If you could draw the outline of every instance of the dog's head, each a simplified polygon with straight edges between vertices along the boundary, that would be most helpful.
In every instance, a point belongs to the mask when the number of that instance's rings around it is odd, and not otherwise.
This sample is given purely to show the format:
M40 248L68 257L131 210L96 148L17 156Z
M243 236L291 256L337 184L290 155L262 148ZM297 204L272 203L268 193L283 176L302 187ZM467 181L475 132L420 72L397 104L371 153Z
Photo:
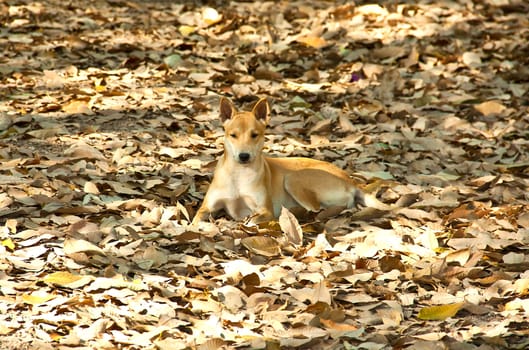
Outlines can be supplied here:
M255 105L251 112L245 111L237 111L230 100L223 97L220 101L220 120L224 123L225 137L225 148L228 157L232 157L237 162L241 164L251 164L256 158L260 156L264 143L264 132L269 119L270 109L268 102L265 98L260 99Z

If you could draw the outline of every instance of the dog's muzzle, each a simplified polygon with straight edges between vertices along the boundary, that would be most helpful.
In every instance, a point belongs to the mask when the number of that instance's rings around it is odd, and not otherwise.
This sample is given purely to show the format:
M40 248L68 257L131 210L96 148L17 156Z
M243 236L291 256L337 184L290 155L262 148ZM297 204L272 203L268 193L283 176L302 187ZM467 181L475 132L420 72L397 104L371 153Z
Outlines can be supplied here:
M240 153L238 157L240 163L245 164L250 162L250 154L248 153Z

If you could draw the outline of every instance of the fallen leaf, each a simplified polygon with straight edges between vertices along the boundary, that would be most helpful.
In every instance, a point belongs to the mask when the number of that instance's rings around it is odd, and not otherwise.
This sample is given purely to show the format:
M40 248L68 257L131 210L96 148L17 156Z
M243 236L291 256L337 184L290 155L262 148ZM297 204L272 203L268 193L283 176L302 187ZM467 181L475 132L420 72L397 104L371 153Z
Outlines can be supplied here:
M62 287L74 289L85 285L91 282L94 279L90 276L75 275L68 272L62 271L58 271L53 273L45 275L42 280L43 282L55 285Z
M385 59L390 58L393 60L395 60L405 55L406 54L406 50L404 47L400 46L384 46L384 47L373 50L373 54L375 58L381 59Z
M43 304L50 300L55 299L56 295L45 293L47 292L37 292L39 291L29 294L23 294L22 297L23 302L27 304L34 305L38 305Z
M100 151L94 147L87 144L81 141L73 144L73 145L65 151L65 155L76 158L92 159L99 160L103 160L107 158L103 155Z
M350 331L355 331L359 328L351 324L338 323L333 321L333 320L324 319L320 318L320 322L322 323L324 327L339 331L345 331L349 332Z
M90 109L88 101L84 100L73 100L62 106L62 110L67 113L74 114L86 114L90 115L94 112Z
M426 307L423 308L419 311L418 318L424 320L444 320L450 317L454 316L462 309L465 304L464 302L459 302L461 303L456 303L436 306Z
M1 245L5 247L9 249L9 250L13 250L15 249L15 245L12 239L8 238L3 240L2 239Z
M79 253L96 254L104 256L105 254L101 248L92 243L85 240L79 239L69 238L64 241L64 253L67 255L71 255Z
M63 88L63 87L65 83L65 79L62 77L55 71L48 70L44 70L44 77L43 79L45 83L47 88L54 89L58 89Z
M257 236L252 237L246 237L241 240L241 244L253 253L269 257L277 256L281 252L279 243L273 237Z
M473 52L464 52L462 56L462 60L464 64L470 67L477 67L481 65L482 63L481 56L479 53Z
M221 21L222 20L222 16L216 9L209 7L205 7L202 11L202 17L204 22L208 25L212 25L217 23Z
M289 242L297 246L301 245L303 242L303 232L301 227L298 221L294 215L287 209L283 207L279 219L279 224L283 232L286 236Z
M297 42L301 43L310 47L312 47L318 49L325 47L327 44L326 40L324 38L316 36L312 36L308 35L310 36L303 36L296 38Z
M488 101L475 105L474 107L477 111L486 116L494 115L498 115L502 113L506 108L501 102L497 101Z
M179 55L172 55L163 60L169 67L173 68L179 65L182 60ZM183 25L181 25L178 29L180 30L179 31L184 37L188 36L194 32L195 32L197 28L193 26Z

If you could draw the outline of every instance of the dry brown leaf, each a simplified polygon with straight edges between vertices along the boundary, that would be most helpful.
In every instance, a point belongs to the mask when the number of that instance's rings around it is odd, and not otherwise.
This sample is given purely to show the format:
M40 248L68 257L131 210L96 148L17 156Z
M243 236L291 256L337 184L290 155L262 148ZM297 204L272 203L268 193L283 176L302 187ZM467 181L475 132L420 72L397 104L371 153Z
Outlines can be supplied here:
M280 246L276 239L272 237L258 236L252 237L246 237L241 240L241 244L253 253L269 257L271 257L279 255L281 251Z
M286 236L289 242L297 246L302 245L303 241L303 232L301 227L298 221L294 215L287 209L283 207L279 219L279 224L283 232Z
M489 101L483 102L474 106L475 109L482 114L486 116L494 115L498 115L502 113L506 108L501 102L492 100L494 101Z
M333 330L351 332L349 331L354 331L358 329L359 328L355 326L350 324L342 323L338 323L331 320L320 318L320 321L324 327L329 328Z
M210 339L205 342L201 344L197 347L197 350L215 350L222 349L224 345L228 345L228 343L220 338L216 338L214 339Z
M405 55L406 54L406 50L404 47L400 46L384 46L384 47L377 49L373 50L373 54L375 58L381 59L385 59L390 58L394 60Z
M470 250L468 249L461 249L463 250L454 251L447 255L446 260L447 263L456 262L461 266L465 266L470 257Z
M161 266L166 263L167 263L168 259L167 254L152 246L148 246L145 250L142 257L143 261L137 263L143 268L148 269L153 268L157 268Z
M298 42L314 48L319 49L324 47L328 45L325 39L321 37L307 35L309 36L303 36L299 37L296 39Z
M96 148L85 143L80 141L73 145L65 151L65 155L76 158L90 159L99 160L106 160L105 156Z
M62 106L62 110L67 113L74 114L89 114L87 115L93 114L93 113L90 107L88 101L84 100L73 100Z

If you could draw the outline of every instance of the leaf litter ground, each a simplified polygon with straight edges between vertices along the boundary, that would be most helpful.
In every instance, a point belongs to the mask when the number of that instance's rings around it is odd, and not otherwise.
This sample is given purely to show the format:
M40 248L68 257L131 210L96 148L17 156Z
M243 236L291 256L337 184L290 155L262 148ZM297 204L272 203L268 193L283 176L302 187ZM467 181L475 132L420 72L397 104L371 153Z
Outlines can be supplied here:
M157 1L34 2L13 0L0 4L0 73L2 88L0 107L0 342L2 349L216 349L221 348L290 349L523 349L528 346L529 216L527 212L529 39L528 6L522 1L425 1L414 4L322 1L205 3ZM267 145L269 154L306 156L331 161L351 173L366 191L400 207L388 214L367 209L321 213L298 221L286 211L278 222L255 229L221 218L202 227L201 233L187 225L202 198L222 145L217 108L220 94L247 108L258 96L270 99L273 111Z

